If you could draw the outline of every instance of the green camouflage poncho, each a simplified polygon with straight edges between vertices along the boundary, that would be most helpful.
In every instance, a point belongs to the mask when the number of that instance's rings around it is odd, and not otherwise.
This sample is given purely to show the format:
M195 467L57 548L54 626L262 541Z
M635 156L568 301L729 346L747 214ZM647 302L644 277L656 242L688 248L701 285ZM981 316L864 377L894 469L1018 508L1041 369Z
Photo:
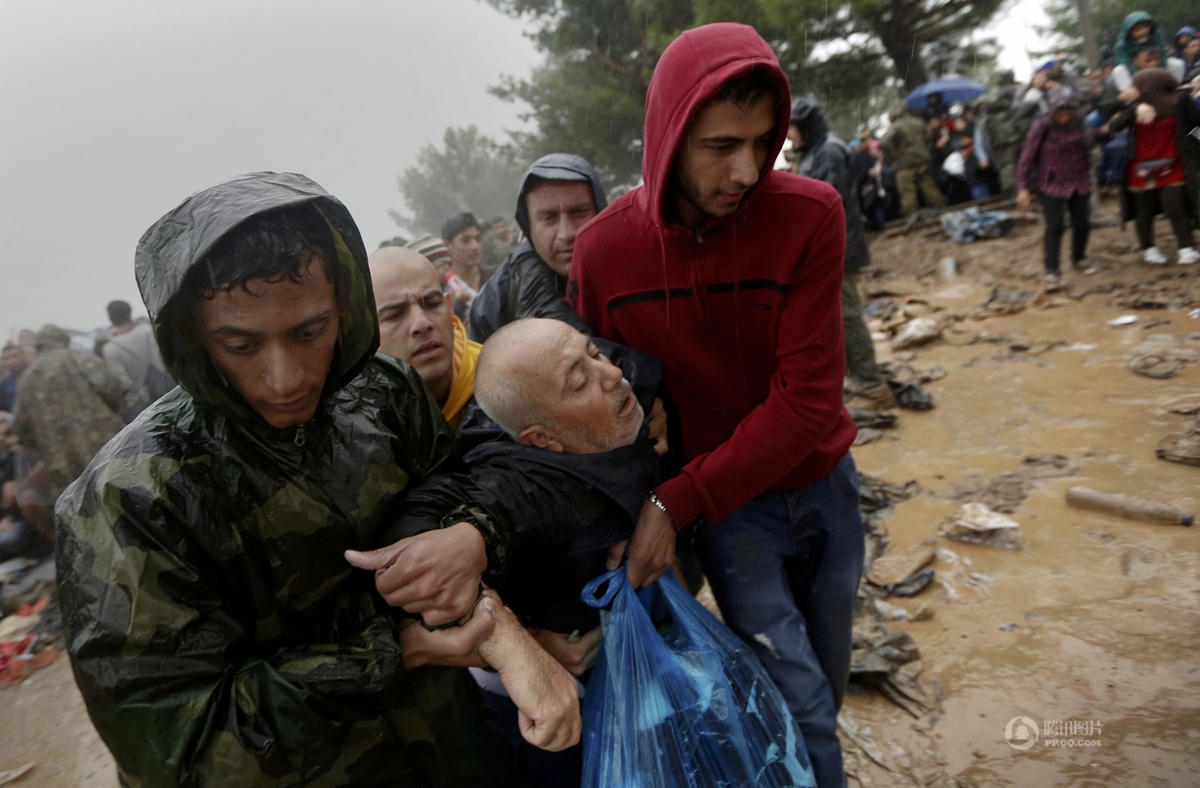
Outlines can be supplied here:
M75 674L94 723L117 760L121 779L128 785L289 785L293 784L494 785L507 783L508 754L483 722L477 691L464 670L426 667L405 671L398 643L397 617L375 593L371 575L346 565L343 549L376 547L378 531L405 490L447 464L453 443L439 411L410 367L375 355L378 333L363 244L346 209L305 177L264 173L242 178L194 195L152 227L139 243L135 271L165 362L182 387L155 403L111 441L57 503L58 569L66 638ZM293 205L310 205L327 220L338 252L339 296L347 313L321 405L310 423L285 430L272 429L216 374L197 338L171 307L186 273L227 231L254 214ZM494 537L488 558L502 560Z

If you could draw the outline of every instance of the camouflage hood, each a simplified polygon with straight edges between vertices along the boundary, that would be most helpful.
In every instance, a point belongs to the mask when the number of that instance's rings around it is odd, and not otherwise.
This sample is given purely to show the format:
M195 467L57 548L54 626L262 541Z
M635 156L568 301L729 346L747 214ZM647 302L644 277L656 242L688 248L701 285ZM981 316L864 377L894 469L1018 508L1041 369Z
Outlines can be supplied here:
M215 409L237 421L262 420L233 389L224 385L186 311L180 307L180 291L188 274L226 234L252 217L283 208L310 205L327 223L336 255L334 276L344 316L340 324L340 341L327 378L325 398L355 377L378 347L379 333L364 246L358 230L345 206L309 178L298 174L261 172L250 174L195 193L152 225L139 241L135 257L135 275L165 364L178 383L198 404Z

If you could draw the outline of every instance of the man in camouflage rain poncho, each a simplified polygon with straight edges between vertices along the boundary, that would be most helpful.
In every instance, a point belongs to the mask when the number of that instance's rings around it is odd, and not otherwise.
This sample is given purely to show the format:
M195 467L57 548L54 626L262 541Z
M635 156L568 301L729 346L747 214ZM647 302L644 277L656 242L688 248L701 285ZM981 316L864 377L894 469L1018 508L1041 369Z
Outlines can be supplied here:
M57 502L58 570L67 646L88 710L128 785L271 784L503 785L514 783L504 745L485 724L477 693L465 670L437 665L490 663L524 698L523 735L548 750L570 745L580 731L573 679L531 642L509 612L486 596L477 601L478 576L497 577L528 537L512 511L456 502L451 510L411 512L405 494L425 478L449 467L453 443L443 418L412 368L375 353L379 335L362 239L343 205L303 176L259 172L197 193L152 226L139 243L135 271L166 364L180 385L115 437ZM372 575L349 566L344 551L377 546L385 526L402 514L437 520L443 527L404 541L386 574L411 578L399 602L433 626L471 614L461 627L431 633L389 608L372 585ZM476 577L467 600L445 598L448 579ZM513 506L529 506L516 491Z

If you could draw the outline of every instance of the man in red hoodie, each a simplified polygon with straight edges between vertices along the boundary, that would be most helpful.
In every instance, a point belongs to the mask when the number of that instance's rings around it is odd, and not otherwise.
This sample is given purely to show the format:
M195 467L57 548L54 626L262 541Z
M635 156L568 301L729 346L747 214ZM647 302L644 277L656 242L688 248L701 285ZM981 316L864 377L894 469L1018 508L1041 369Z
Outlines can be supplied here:
M647 93L643 185L623 196L583 228L577 238L567 298L595 332L662 359L669 390L679 415L685 465L680 474L659 485L645 504L630 547L629 575L635 585L654 580L672 562L677 531L699 520L696 536L705 570L726 621L758 654L783 692L802 730L820 786L845 784L835 724L849 670L852 611L864 550L855 468L847 451L857 431L842 403L844 358L840 295L846 236L844 213L838 191L825 183L772 170L788 130L789 86L771 49L751 27L721 22L685 32L664 51Z

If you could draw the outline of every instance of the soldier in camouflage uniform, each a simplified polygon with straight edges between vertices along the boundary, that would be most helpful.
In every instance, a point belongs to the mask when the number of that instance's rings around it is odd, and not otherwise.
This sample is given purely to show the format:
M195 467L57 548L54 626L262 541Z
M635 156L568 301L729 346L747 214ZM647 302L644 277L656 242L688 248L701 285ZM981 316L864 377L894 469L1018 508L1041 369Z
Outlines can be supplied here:
M181 386L151 406L106 446L57 503L58 574L67 648L91 718L115 757L125 785L504 785L517 783L505 745L485 722L477 689L464 670L435 664L481 664L481 656L498 669L517 702L534 681L549 681L554 702L534 708L532 740L549 749L566 747L579 733L574 680L547 656L502 647L496 637L516 622L495 600L476 601L479 573L500 574L522 531L502 528L492 512L459 501L439 518L443 528L406 540L392 570L423 557L430 568L414 574L412 610L434 625L461 615L421 599L436 594L445 573L476 577L463 627L432 633L390 608L374 588L372 574L350 567L343 553L374 546L414 485L450 466L453 445L448 427L412 368L375 352L379 337L363 241L344 206L303 176L261 172L197 193L153 226L140 241L134 269L166 364ZM289 374L295 393L270 395ZM284 251L272 233L290 226Z
M32 451L44 465L49 481L49 500L50 504L82 472L97 451L125 425L117 412L123 403L121 382L108 366L93 354L68 348L69 335L60 328L48 324L38 332L36 344L39 355L21 376L14 414L14 426L22 448Z
M915 213L919 207L918 196L929 207L944 208L947 202L929 172L931 156L926 125L917 114L903 103L899 103L888 113L893 123L881 141L881 147L889 164L894 168L900 197L901 218Z

